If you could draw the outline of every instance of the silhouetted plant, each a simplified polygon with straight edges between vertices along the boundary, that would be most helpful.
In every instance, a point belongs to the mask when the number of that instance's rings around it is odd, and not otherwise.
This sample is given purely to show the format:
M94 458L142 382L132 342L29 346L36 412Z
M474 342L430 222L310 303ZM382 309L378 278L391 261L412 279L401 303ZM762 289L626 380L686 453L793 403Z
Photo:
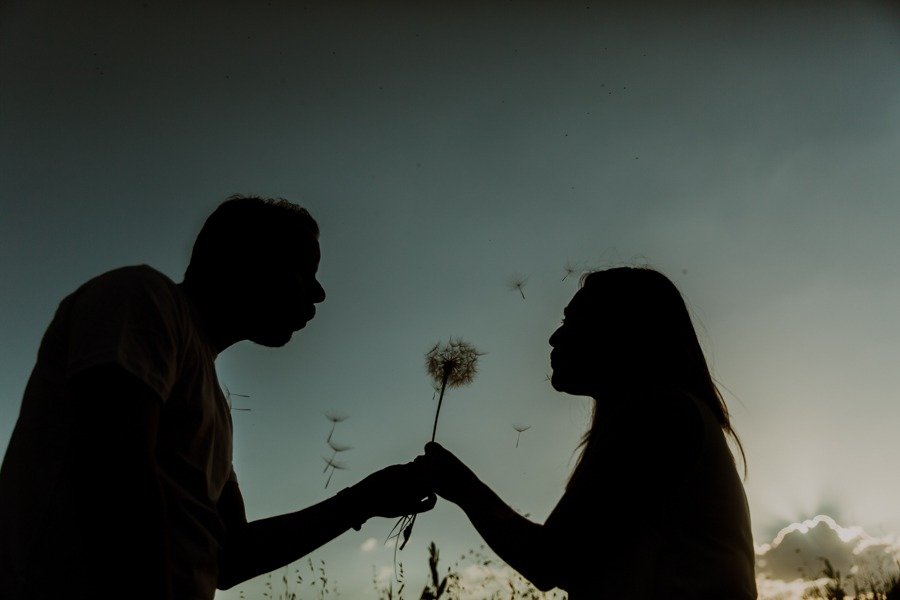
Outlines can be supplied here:
M478 550L470 550L464 554L451 566L441 570L439 563L440 554L433 540L427 548L429 573L419 600L485 600L489 599L565 600L566 594L558 590L543 592L537 589L521 575L510 569L508 574L502 573L498 576L494 576L473 588L471 584L463 584L460 573L464 568L463 562L483 567L491 567L499 563L494 558L484 554L486 547L482 544ZM339 597L337 586L327 575L325 560L314 561L312 557L307 557L303 560L286 565L281 573L280 588L276 590L275 579L277 572L271 572L265 576L261 598L268 600L307 600L315 597L321 600L333 596ZM378 600L403 600L403 594L406 588L404 565L400 561L397 568L397 587L390 578L385 586L380 585L376 572L373 566L372 583ZM242 600L248 597L242 588L238 593ZM493 583L494 590L487 588Z
M305 585L321 600L332 594L337 595L336 585L328 586L329 581L325 573L325 561L319 561L319 568L317 569L311 557L302 562L310 573L306 580L301 574L301 568L292 563L285 566L280 580L281 589L276 592L273 580L274 572L268 573L264 582L262 597L269 600L301 600L300 588ZM240 597L245 599L245 592L241 589Z
M828 559L824 557L818 557L824 564L819 578L802 595L803 600L843 600L851 597L845 588L852 583L853 590L852 599L857 600L900 600L900 561L896 562L898 570L891 574L885 574L883 566L877 566L874 571L858 568L862 565L857 565L856 571L845 578L839 570L835 569Z
M430 580L426 585L420 597L420 600L437 600L441 598L448 589L448 585L452 580L454 574L449 573L441 578L438 572L439 554L436 544L432 541L428 547L428 551L429 555L428 559Z
M447 590L455 598L471 598L481 600L496 599L553 600L563 600L567 599L567 594L559 590L544 592L539 590L519 573L508 567L503 567L502 562L486 554L485 544L481 544L478 550L470 549L457 560L448 570L449 581ZM464 571L463 562L480 567L494 569L498 566L506 570L506 574L493 570L476 589L472 589L470 583L463 580L459 573ZM603 595L598 586L598 597L608 597Z
M828 580L822 587L816 586L804 593L804 599L816 599L820 598L826 600L843 600L846 596L846 592L843 588L844 582L840 571L835 569L829 560L824 557L818 557L825 564L821 574Z
M900 574L892 576L885 583L885 587L884 600L900 600Z
M405 576L402 561L398 566L396 579L399 584L396 593L396 598L393 586L393 580L388 581L387 587L380 587L377 576L373 568L373 584L378 595L378 600L402 600L402 594L405 589Z
M885 600L900 600L900 561L895 561L898 568L898 572L885 578L884 585L884 592Z

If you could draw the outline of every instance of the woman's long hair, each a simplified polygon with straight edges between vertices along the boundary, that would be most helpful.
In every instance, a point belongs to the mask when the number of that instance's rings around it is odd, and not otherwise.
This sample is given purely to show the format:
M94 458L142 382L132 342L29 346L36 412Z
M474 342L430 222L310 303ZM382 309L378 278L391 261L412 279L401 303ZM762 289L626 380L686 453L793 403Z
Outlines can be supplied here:
M631 379L636 389L641 383L647 383L658 390L669 389L688 393L706 405L715 417L725 433L733 439L740 453L745 477L747 472L746 457L740 439L732 426L728 408L711 375L683 297L674 284L660 272L646 267L617 267L584 274L580 281L581 293L588 296L588 306L597 313L591 319L601 325L604 345L612 348L610 371ZM594 403L591 425L579 444L582 451L578 464L590 450L593 433L597 431L602 414ZM619 390L628 390L630 383L626 381L617 386Z

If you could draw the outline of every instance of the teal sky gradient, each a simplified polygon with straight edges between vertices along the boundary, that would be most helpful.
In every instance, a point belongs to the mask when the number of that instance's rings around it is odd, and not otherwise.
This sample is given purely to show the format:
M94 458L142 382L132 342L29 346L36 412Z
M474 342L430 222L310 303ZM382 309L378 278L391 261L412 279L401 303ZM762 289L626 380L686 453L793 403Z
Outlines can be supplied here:
M433 343L459 335L485 352L474 384L447 392L437 436L515 507L542 521L559 497L589 414L589 402L550 390L548 340L577 284L577 274L562 281L566 263L580 270L620 264L650 264L670 276L684 293L748 454L747 488L757 544L768 543L783 526L823 513L879 536L900 534L900 478L893 476L900 451L900 168L900 29L896 7L878 3L775 3L699 9L690 4L460 3L173 3L129 1L78 7L47 2L7 3L0 10L0 410L0 448L6 447L41 336L61 298L96 273L144 262L180 281L194 237L209 211L233 192L283 197L306 206L321 224L321 280L329 296L316 317L286 348L275 350L239 343L218 360L219 376L251 411L235 412L235 463L251 519L309 506L387 464L412 460L429 438L435 405L423 358ZM316 551L345 598L375 597L371 569L391 564L391 550L379 546L393 522L376 519ZM481 543L461 511L444 503L420 519L402 557L411 590L418 594L425 572L425 546L433 539L449 559ZM348 413L334 439L353 446L327 490L322 472L328 410ZM527 276L524 300L507 285L518 274ZM514 424L531 424L516 449ZM358 549L371 536L380 542L370 553Z

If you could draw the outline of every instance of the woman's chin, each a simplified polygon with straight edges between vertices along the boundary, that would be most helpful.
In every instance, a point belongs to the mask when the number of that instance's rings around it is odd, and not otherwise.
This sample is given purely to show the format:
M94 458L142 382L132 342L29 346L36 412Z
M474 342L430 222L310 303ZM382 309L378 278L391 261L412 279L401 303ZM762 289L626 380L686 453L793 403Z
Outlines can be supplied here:
M578 385L578 383L567 380L554 374L551 378L550 381L551 386L555 391L575 396L594 397L596 396L596 391L590 386L582 385Z
M285 346L292 338L293 332L286 330L282 332L270 333L255 336L249 340L265 347L275 348Z
M575 395L579 395L577 391L574 391L578 388L573 387L572 382L566 380L565 378L558 376L554 373L551 377L550 381L551 385L555 391Z

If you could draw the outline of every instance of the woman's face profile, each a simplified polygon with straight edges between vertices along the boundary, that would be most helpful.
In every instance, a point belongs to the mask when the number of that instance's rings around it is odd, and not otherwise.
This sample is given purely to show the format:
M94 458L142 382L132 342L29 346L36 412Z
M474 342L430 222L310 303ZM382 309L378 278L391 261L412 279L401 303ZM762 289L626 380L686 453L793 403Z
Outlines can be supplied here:
M601 388L608 367L609 345L613 343L612 337L613 329L611 325L616 315L603 315L602 303L597 300L597 289L589 291L583 288L578 291L564 310L562 323L551 336L549 342L552 348L550 355L552 372L551 385L558 391L576 395L596 395Z

